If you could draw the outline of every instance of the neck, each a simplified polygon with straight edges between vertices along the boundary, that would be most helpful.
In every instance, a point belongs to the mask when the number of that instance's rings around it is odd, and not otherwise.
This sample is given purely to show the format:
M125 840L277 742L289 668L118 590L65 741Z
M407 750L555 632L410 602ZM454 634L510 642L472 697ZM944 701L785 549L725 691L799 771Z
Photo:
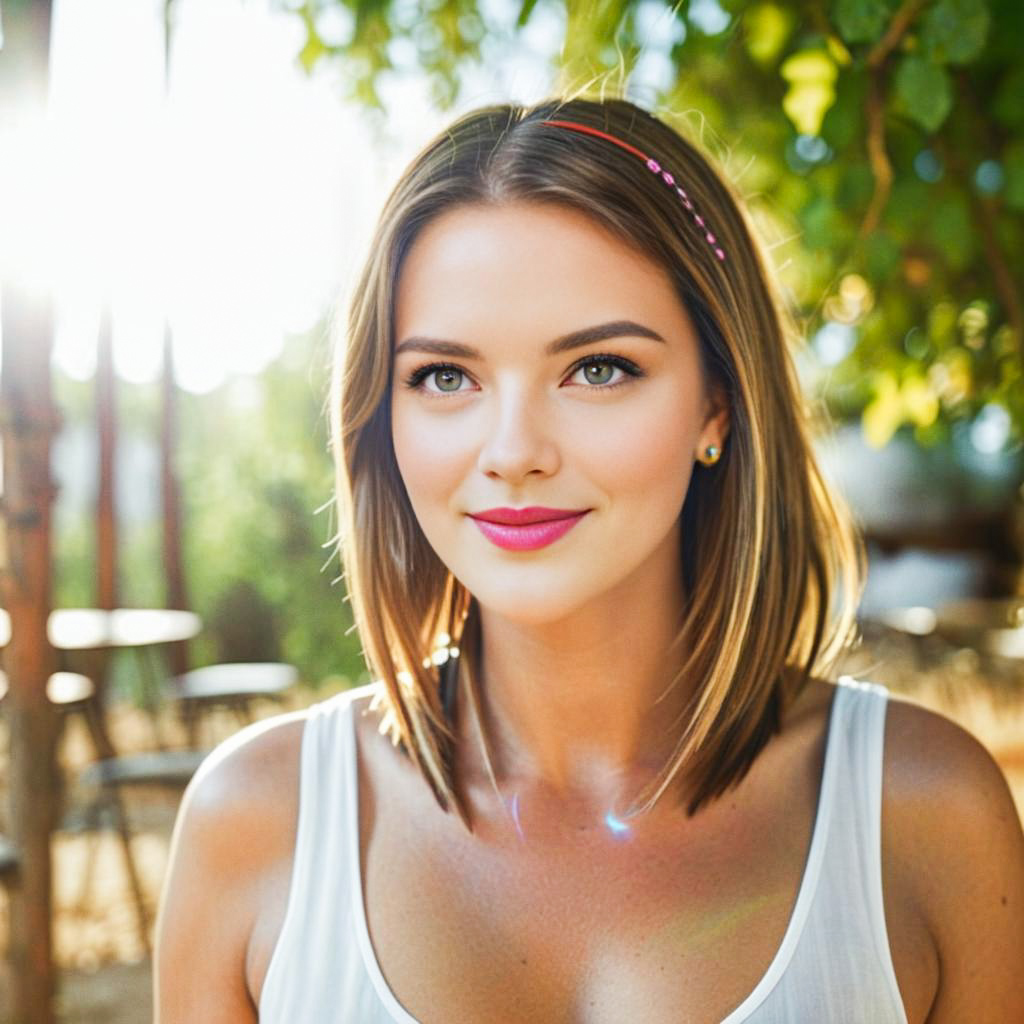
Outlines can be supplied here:
M608 594L556 622L523 624L481 609L480 713L493 755L493 767L506 812L522 830L532 821L573 822L573 828L630 829L625 813L672 755L685 722L682 718L695 686L684 679L669 688L683 652L678 641L684 603L680 580L665 578L660 588L638 580L628 593ZM472 788L488 779L466 694L460 691L457 708L460 737L460 772ZM675 803L667 792L657 808L669 811Z

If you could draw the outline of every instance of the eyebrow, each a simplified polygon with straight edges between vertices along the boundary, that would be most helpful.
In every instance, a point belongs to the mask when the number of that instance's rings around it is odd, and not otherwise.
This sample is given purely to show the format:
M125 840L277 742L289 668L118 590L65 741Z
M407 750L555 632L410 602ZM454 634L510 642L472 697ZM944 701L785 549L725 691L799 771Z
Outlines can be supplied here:
M665 339L653 329L630 320L618 320L577 330L556 338L545 347L545 354L551 356L592 343L622 336L638 336L665 343ZM407 351L416 351L445 356L468 359L483 359L482 354L475 348L458 342L419 336L412 336L402 341L395 349L395 356Z

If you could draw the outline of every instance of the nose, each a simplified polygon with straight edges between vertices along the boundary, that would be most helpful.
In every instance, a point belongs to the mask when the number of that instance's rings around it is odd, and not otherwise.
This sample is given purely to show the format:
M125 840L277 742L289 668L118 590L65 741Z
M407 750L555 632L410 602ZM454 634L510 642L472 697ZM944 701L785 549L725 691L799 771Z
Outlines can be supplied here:
M550 475L556 472L559 464L558 448L551 434L548 420L539 403L531 398L526 388L514 393L505 393L500 399L496 399L488 413L478 456L478 469L486 475L500 477L511 482L517 482L532 473Z

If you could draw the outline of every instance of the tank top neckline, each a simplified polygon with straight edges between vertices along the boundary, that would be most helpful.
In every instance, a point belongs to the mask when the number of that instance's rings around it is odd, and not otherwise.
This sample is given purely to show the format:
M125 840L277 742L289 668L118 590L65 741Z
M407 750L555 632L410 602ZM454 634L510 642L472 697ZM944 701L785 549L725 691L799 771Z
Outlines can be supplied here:
M793 956L813 901L823 862L833 803L831 798L842 740L837 722L848 689L859 684L848 677L841 677L836 684L829 708L824 759L812 835L798 892L783 938L770 964L752 991L719 1024L740 1024L764 1001L782 976ZM363 898L359 823L357 734L354 699L348 699L344 713L348 720L349 769L347 773L347 801L351 898L356 934L364 967L379 998L397 1024L421 1024L399 1001L385 979L371 942Z

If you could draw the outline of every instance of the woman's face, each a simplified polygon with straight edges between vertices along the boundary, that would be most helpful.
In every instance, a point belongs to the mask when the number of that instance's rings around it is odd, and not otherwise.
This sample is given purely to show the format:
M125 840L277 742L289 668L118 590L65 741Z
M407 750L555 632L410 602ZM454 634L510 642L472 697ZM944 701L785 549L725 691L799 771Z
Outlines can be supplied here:
M437 555L484 608L520 622L555 622L594 599L634 597L631 586L679 576L679 517L697 454L709 443L723 446L728 412L714 409L702 378L696 333L665 272L580 212L551 205L515 203L502 206L463 206L444 213L425 228L407 254L396 290L392 430L397 462L419 524ZM472 516L493 509L533 506L587 513L554 539L537 529L481 527ZM565 339L576 332L615 324L600 339L570 346Z

